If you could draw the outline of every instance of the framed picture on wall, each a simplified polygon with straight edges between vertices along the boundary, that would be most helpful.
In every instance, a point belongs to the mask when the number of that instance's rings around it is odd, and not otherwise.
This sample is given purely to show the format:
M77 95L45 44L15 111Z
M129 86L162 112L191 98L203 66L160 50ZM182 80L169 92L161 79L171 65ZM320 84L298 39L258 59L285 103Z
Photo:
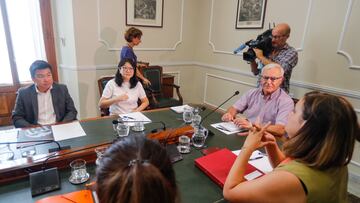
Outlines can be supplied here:
M265 12L266 8L266 1L268 0L238 0L237 10L236 21L236 29L247 29L252 28L250 29L256 28L260 29L263 28Z
M134 26L155 27L163 27L163 0L126 0L126 25L129 26Z

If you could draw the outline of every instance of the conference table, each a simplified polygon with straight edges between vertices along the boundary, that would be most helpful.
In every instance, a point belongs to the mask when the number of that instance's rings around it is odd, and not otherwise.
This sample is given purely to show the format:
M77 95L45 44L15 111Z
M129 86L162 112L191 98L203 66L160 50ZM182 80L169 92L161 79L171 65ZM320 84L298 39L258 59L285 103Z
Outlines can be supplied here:
M60 141L61 146L70 146L71 150L65 150L67 153L72 150L83 149L89 148L86 153L74 153L76 156L60 156L53 161L49 160L48 166L56 166L60 168L60 175L61 189L34 197L31 196L29 180L24 174L17 175L27 169L36 169L40 170L41 163L32 162L28 160L24 161L16 155L15 160L12 160L8 167L1 166L0 168L0 186L0 202L32 202L49 196L67 193L83 189L85 189L85 184L75 185L71 184L68 180L71 172L68 165L72 160L80 157L87 160L87 169L90 174L90 180L85 183L91 182L95 177L96 166L94 162L96 156L93 148L102 143L111 143L116 137L112 122L116 117L101 117L97 118L81 120L80 123L87 136ZM205 202L224 202L222 194L222 189L216 184L193 163L195 159L202 156L201 150L192 148L190 153L182 155L184 159L173 164L176 175L176 179L180 195L181 202L188 203L194 202L198 203ZM202 123L204 127L212 131L215 134L207 137L205 147L214 147L227 148L231 150L239 150L246 138L242 136L232 135L227 135L210 126L210 124L221 122L221 112L214 112ZM155 110L142 113L154 122L145 125L146 130L140 133L131 131L129 136L144 136L153 130L162 127L157 121L163 121L168 129L181 127L185 125L182 119L182 114L179 114L167 108L163 109ZM51 144L36 146L38 154L32 159L43 156L48 156L47 151ZM200 114L204 116L212 110L208 108Z

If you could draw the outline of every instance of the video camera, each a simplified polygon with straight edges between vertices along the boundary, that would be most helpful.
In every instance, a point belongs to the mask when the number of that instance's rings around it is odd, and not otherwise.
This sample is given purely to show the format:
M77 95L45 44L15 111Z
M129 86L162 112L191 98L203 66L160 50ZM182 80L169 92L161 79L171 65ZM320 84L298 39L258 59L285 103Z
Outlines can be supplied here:
M234 54L236 54L246 48L247 45L249 47L247 51L245 52L243 52L243 60L251 62L255 60L256 59L256 55L253 49L254 48L261 49L263 52L264 56L268 57L272 50L272 29L269 29L257 36L256 40L250 40L244 44L241 44L238 48L234 50Z

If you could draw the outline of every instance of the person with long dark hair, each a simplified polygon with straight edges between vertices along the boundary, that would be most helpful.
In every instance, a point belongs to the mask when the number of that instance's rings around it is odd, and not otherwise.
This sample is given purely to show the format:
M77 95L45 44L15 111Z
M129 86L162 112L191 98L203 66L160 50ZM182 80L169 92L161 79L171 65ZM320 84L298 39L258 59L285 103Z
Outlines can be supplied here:
M251 129L239 155L233 165L226 180L223 190L224 197L231 202L332 202L347 202L347 190L348 172L347 165L351 160L356 140L360 141L360 131L357 116L350 102L341 97L319 92L309 92L296 105L294 111L290 113L288 122L285 128L289 138L283 145L283 150L280 150L273 135L265 131L268 124L258 130L255 127ZM245 181L244 174L249 158L254 150L264 146L269 156L269 160L275 169L271 172L259 178L249 181Z
M116 142L109 147L104 154L96 171L96 191L100 202L113 203L171 203L178 202L178 192L175 178L175 174L170 160L165 149L157 142L141 136L130 136Z
M138 80L136 76L136 70L135 65L131 59L126 58L121 60L118 66L116 73L115 78L111 80L107 83L105 87L101 98L100 99L99 104L100 108L109 108L110 115L115 115L132 112L141 111L145 109L149 104L148 100L142 85ZM139 107L137 102L140 98L141 103Z

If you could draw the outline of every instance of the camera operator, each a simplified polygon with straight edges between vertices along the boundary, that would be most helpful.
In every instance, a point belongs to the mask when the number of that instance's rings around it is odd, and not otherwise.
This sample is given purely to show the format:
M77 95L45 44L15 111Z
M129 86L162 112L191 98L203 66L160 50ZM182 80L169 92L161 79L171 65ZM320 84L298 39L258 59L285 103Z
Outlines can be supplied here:
M258 69L258 64L261 63L265 66L266 65L274 62L279 64L283 67L284 71L284 80L280 87L288 93L289 93L289 86L291 74L293 69L297 63L298 59L298 55L295 49L287 44L286 42L290 34L290 28L288 24L282 23L275 26L272 30L272 45L273 49L268 58L264 56L263 51L260 49L255 48L253 49L255 53L258 60L259 60L258 63L255 60L250 63L251 69L254 75L258 75L262 71Z

